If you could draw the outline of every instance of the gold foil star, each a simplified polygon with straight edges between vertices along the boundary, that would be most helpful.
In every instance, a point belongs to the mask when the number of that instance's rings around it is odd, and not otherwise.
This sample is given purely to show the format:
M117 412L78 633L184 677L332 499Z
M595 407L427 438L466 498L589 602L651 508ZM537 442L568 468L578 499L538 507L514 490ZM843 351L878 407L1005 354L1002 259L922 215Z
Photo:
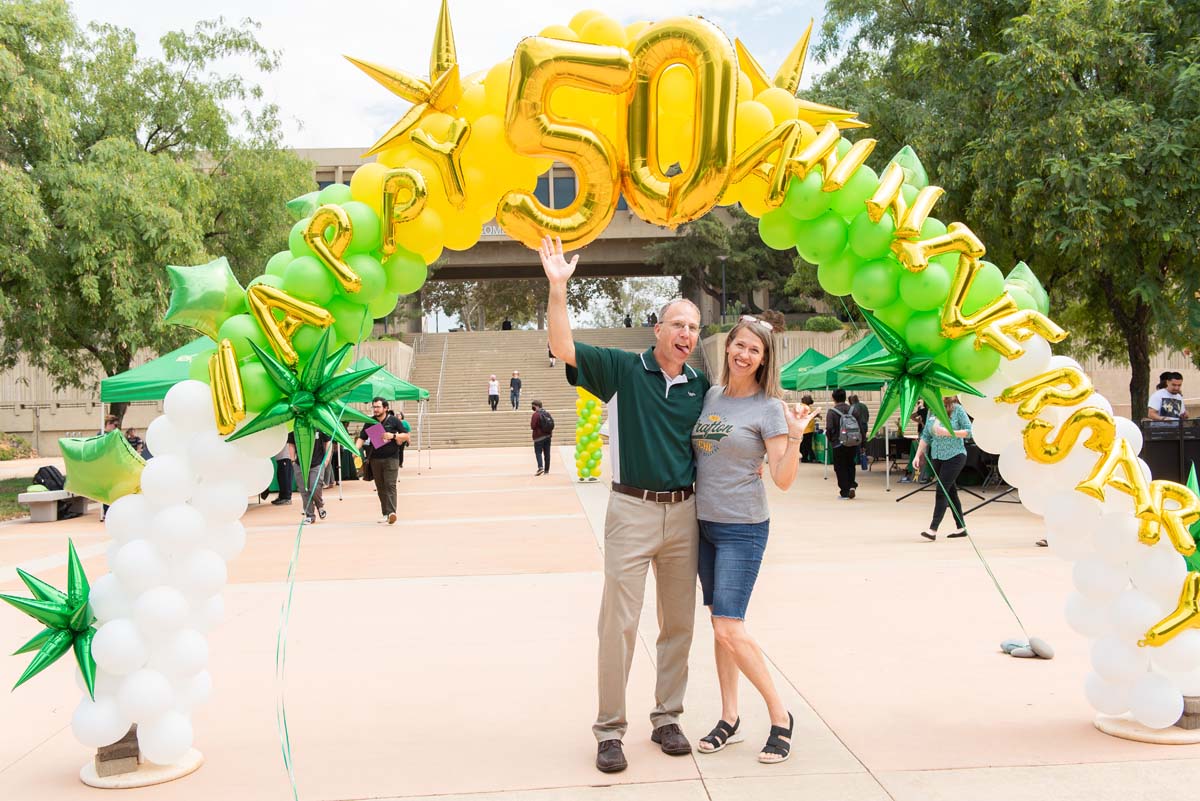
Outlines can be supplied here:
M430 79L426 80L404 72L346 56L346 58L394 94L415 104L376 142L365 155L374 155L405 135L431 110L447 112L458 103L462 95L462 88L447 0L442 0L430 61Z
M740 68L749 76L754 96L771 87L782 88L797 97L805 63L813 24L812 19L806 29L772 79L768 80L765 70L738 38L734 40ZM860 128L868 127L866 123L859 121L855 112L812 102L798 98L798 117L819 130L828 122L834 122L839 129Z

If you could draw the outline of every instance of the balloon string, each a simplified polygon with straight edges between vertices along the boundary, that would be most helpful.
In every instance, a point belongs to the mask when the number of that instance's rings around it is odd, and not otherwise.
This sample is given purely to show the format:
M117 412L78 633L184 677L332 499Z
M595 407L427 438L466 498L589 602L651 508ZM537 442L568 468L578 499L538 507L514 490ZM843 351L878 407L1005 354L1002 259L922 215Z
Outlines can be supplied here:
M285 679L287 662L287 640L303 531L313 504L315 492L308 491L308 500L303 509L304 513L298 526L287 573L285 599L281 607L281 614L276 647L276 701L277 723L283 759L294 801L299 801L298 788L287 720ZM326 450L317 474L318 480L332 454L332 444ZM362 338L362 330L367 318L365 308L360 322L358 340ZM343 397L338 414L339 421L344 412L348 402ZM309 470L305 467L301 483L307 488ZM358 356L361 342L356 340L354 355Z
M954 518L957 522L960 530L964 532L976 555L988 574L1001 597L1009 609L1028 642L1030 636L1014 607L986 559L967 530L964 517L951 501L949 493L933 465L930 464L931 472Z

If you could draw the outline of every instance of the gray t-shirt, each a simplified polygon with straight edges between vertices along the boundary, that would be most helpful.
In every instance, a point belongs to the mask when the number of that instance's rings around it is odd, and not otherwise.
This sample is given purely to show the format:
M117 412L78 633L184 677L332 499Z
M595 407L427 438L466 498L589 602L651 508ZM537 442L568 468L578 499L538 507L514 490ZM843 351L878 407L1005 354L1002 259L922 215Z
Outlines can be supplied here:
M781 401L761 394L736 398L726 397L723 386L713 386L705 396L703 410L693 429L692 442L697 464L696 497L697 516L701 520L724 523L760 523L769 518L765 487L757 472L766 452L765 440L789 432Z

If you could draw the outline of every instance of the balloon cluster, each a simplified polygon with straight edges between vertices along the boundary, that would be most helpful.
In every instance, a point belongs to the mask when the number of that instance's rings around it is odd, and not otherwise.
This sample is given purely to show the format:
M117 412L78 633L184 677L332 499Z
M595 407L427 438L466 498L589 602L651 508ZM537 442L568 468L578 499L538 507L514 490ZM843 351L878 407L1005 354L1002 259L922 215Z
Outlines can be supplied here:
M187 380L173 387L164 399L165 414L156 418L146 430L147 446L154 455L142 470L141 493L122 496L108 510L104 526L112 541L107 554L110 571L91 585L90 602L98 627L90 649L95 662L94 700L85 693L72 718L72 730L82 745L100 747L121 739L135 722L140 750L146 760L167 765L180 760L192 746L192 709L209 698L213 681L207 669L209 649L206 634L224 615L221 592L227 580L226 564L243 550L246 534L240 521L249 497L271 482L271 456L284 445L286 431L280 426L227 444L216 431L209 387Z
M602 416L602 403L598 398L582 388L577 388L576 411L577 409L575 460L578 478L583 481L597 481L601 473L602 453L602 444L600 438L600 432Z

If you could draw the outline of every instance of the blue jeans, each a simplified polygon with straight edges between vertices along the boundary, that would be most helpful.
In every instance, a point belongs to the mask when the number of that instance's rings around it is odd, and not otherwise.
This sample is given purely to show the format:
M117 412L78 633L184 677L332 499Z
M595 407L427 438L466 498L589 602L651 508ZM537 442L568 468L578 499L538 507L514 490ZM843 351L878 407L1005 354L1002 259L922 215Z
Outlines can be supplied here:
M698 560L698 570L703 596L703 605L711 607L711 616L744 620L751 595L766 547L769 529L769 520L751 524L723 523L699 520L700 536Z
M550 472L550 461L551 437L544 437L544 438L533 441L533 445L537 462L538 469L546 472Z

